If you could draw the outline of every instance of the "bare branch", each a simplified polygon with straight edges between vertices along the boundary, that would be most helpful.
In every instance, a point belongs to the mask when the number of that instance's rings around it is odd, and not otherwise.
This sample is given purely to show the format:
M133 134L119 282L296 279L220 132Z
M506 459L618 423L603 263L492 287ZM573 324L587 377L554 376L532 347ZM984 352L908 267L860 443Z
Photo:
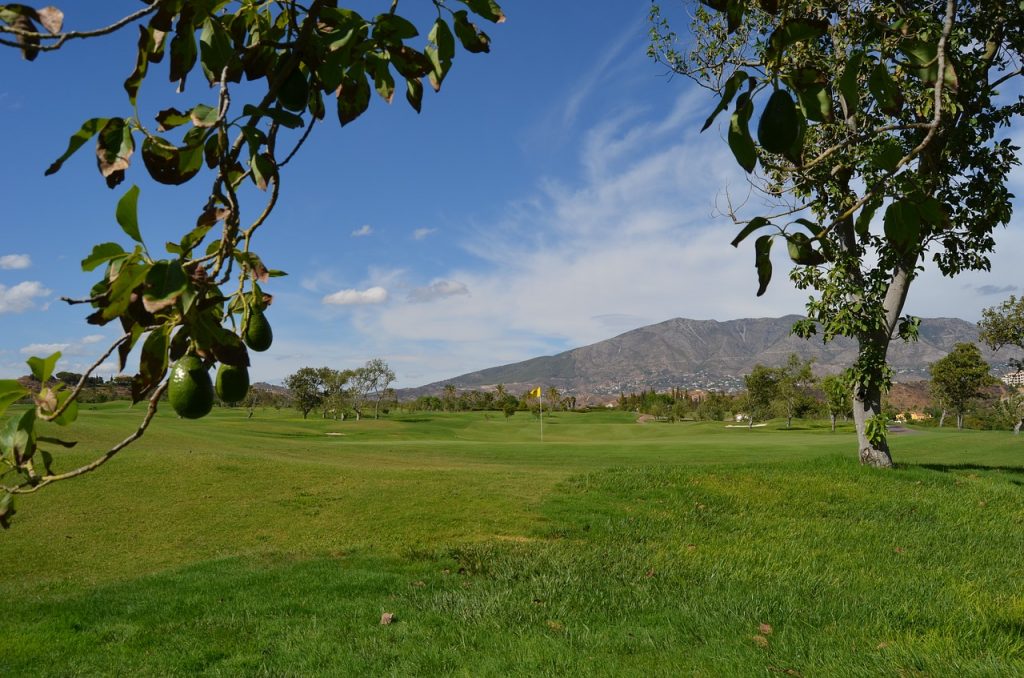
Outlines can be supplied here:
M107 26L98 29L87 31L73 31L53 34L28 31L7 25L0 25L0 33L6 33L15 35L25 38L31 38L41 40L55 40L50 44L33 45L33 49L41 51L53 51L59 49L67 40L89 38L107 35L116 31L155 11L160 4L160 0L154 0L149 5ZM21 47L18 43L0 39L0 43L8 46Z

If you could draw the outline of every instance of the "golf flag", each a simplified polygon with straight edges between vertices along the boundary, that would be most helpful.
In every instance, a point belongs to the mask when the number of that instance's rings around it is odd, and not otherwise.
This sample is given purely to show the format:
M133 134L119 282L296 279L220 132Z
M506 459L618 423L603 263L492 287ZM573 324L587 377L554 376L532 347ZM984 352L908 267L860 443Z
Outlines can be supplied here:
M541 397L542 393L542 388L538 387L530 391L529 395L533 397Z

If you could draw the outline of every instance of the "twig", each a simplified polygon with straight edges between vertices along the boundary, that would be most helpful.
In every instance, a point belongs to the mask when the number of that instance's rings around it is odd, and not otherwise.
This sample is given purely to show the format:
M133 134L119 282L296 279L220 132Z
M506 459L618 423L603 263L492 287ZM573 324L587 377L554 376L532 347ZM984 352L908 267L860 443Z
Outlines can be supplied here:
M167 388L169 381L164 381L149 398L149 405L145 416L136 431L111 448L101 456L90 463L65 473L43 476L36 485L28 486L24 485L7 489L11 494L30 494L51 483L83 475L100 467L112 458L123 449L141 437L145 432L157 411L159 399Z
M0 25L0 33L13 34L25 38L32 38L42 40L56 40L51 44L33 45L33 49L41 51L51 51L59 49L67 40L102 36L112 33L154 11L158 8L161 0L155 0L145 7L125 17L114 23L102 28L89 31L72 31L64 33L43 33L21 29L7 25ZM0 44L17 47L22 47L17 43L0 39Z

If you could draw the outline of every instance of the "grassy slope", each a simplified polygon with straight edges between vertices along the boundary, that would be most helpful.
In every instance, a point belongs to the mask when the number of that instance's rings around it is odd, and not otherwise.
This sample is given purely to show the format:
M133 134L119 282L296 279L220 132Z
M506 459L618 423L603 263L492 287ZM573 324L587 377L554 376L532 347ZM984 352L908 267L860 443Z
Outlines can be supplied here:
M851 460L852 435L815 428L797 431L725 429L720 424L636 425L623 413L560 414L545 422L545 443L540 445L536 421L527 416L452 415L357 423L298 419L268 411L250 422L241 412L219 411L201 422L160 421L142 442L101 472L22 501L14 529L0 537L0 590L7 612L0 621L0 674L364 674L369 673L497 675L550 673L761 674L794 670L806 675L869 675L915 671L985 675L1024 673L1024 592L1018 579L1023 514L1019 442L1006 434L928 430L896 439L897 454L909 467L890 473L858 468ZM127 424L123 405L83 412L83 446L119 438ZM379 626L382 611L395 612L398 623Z

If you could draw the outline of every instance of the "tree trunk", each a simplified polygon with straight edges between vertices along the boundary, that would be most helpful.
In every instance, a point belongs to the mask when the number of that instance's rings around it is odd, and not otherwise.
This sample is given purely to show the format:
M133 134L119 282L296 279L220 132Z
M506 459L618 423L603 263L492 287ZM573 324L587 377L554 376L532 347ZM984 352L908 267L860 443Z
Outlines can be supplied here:
M963 416L961 413L957 413L956 419L957 421L957 427L958 431L962 430L963 422Z
M791 427L792 416L793 415L789 414L787 416L787 429L790 429Z
M748 430L752 430L753 422L754 420L752 412L748 417Z
M1021 428L1024 423L1024 419L1018 419L1018 420L1013 429L1014 436L1015 435L1019 435Z
M946 415L946 411L944 408L941 413L938 425L938 428L942 428L943 426Z
M836 420L837 418L835 414L830 414L831 426L832 433L833 432L835 432L836 428Z
M855 388L853 402L853 412L858 441L859 459L862 464L882 468L892 468L893 464L887 441L884 439L874 446L867 436L866 429L867 420L881 412L881 390L876 386L865 388Z

